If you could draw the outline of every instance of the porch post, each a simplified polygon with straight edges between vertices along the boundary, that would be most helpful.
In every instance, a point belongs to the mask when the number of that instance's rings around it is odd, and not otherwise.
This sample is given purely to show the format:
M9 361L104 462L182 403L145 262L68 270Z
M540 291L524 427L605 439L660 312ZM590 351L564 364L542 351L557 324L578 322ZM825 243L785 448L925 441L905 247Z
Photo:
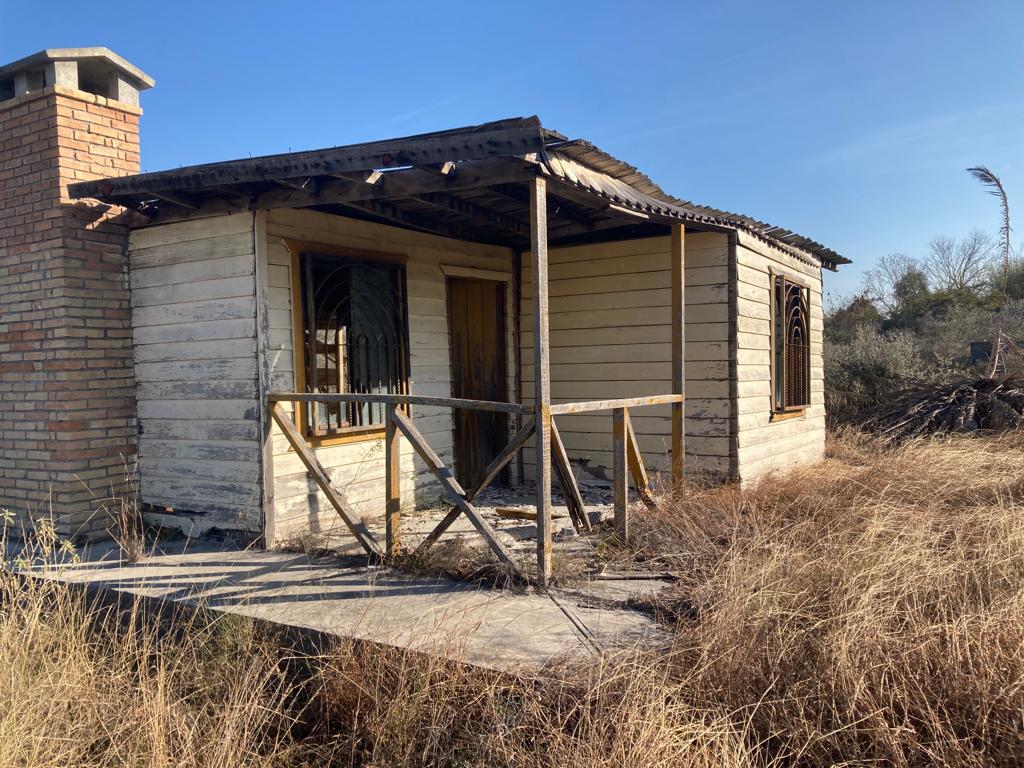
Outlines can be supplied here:
M552 573L551 552L552 542L551 519L551 435L549 349L547 222L546 199L546 180L539 177L530 183L530 207L531 251L534 292L534 391L535 413L535 463L537 522L537 555L539 583L544 587L549 583Z
M401 482L401 450L400 435L394 417L397 405L387 405L385 409L386 417L385 448L386 478L386 506L385 533L386 537L385 554L388 559L399 554L400 544Z
M671 320L672 360L672 394L685 395L685 333L684 280L685 262L684 253L685 227L681 224L672 224L671 229L671 247L670 251L671 273ZM684 465L685 442L684 431L684 411L685 403L672 403L672 440L671 444L672 478L674 485L682 480Z

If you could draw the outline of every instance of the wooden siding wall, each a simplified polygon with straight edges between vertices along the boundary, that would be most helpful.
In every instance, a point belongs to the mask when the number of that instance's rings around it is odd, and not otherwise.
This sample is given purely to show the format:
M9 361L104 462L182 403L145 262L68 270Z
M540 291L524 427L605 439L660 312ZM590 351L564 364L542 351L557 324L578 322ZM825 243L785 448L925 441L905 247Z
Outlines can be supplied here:
M685 254L685 404L684 408L686 439L685 471L688 475L727 478L733 473L732 404L731 380L734 374L732 364L734 328L737 322L730 304L731 291L729 238L726 234L702 235L687 232ZM713 241L714 247L697 248L692 245L703 241L699 238Z
M451 397L451 380L446 282L442 265L512 273L513 253L505 248L475 244L310 211L277 210L267 213L265 257L266 261L268 348L271 362L270 388L289 391L295 388L291 302L290 256L282 238L405 256L408 288L412 394ZM273 482L267 493L273 497L273 512L268 519L268 539L278 543L308 532L327 533L345 528L275 426L272 435ZM383 518L385 465L383 439L317 448L316 452L334 482L367 520ZM403 504L433 507L441 495L437 482L403 439ZM446 463L453 461L452 410L415 406L412 419L431 445ZM512 323L508 322L508 371L514 371ZM514 399L516 391L514 376L510 376L509 391Z
M550 328L552 398L556 402L663 394L671 393L671 360L669 238L665 237L549 249ZM611 413L557 416L556 423L582 484L605 484L611 479ZM666 405L636 409L630 413L646 466L654 470L667 470L671 431L670 410ZM522 293L520 306L522 378L525 403L532 403L533 379L533 286L529 258L522 259ZM687 233L685 246L687 263L725 262L726 236L706 233ZM686 307L721 293L720 288L691 287L689 269L685 294ZM527 473L532 476L533 454L531 449L523 452ZM691 357L690 317L687 313L687 359ZM708 328L695 334L698 338L717 329Z
M736 250L737 332L737 454L739 478L746 484L769 471L819 459L824 455L825 437L825 419L823 373L823 322L821 269L741 233ZM810 287L811 361L811 403L802 417L771 422L770 327L769 315L771 298L769 269L785 273Z
M173 509L177 514L196 513L190 522L177 518L184 527L245 529L258 534L262 523L257 386L255 271L253 214L241 213L132 230L129 237L130 284L139 430L139 486L142 502Z

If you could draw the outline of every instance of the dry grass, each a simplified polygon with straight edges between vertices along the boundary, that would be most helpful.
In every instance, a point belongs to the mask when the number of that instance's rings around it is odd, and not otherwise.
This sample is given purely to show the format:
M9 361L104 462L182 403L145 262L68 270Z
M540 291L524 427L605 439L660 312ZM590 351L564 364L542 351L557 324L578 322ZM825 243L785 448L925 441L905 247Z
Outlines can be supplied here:
M641 549L651 557L662 551L686 578L660 605L677 619L679 643L692 648L693 681L702 700L717 701L746 720L767 755L787 763L901 765L1019 765L1024 756L1024 432L980 439L961 437L912 442L895 449L852 432L830 439L830 458L826 463L770 478L751 490L726 489L691 490L661 513L642 517Z
M314 655L298 654L271 631L239 618L182 617L164 632L142 613L106 614L81 597L51 586L28 586L9 574L0 583L0 765L149 766L572 766L963 765L1018 765L1024 760L1024 604L1024 435L911 443L893 451L852 432L832 440L826 464L770 479L753 490L688 488L662 513L638 513L636 528L643 556L661 558L687 575L659 605L676 627L676 646L666 652L623 652L538 676L503 676L439 659L347 643Z

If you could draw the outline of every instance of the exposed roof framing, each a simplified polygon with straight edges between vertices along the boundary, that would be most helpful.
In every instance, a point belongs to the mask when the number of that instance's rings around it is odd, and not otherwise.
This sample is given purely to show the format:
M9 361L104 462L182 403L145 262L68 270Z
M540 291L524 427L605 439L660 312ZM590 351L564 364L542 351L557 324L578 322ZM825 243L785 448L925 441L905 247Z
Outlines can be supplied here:
M449 236L523 248L529 246L528 199L522 183L541 174L550 180L549 230L551 243L660 235L668 222L681 221L696 229L739 229L812 262L833 269L849 260L813 240L745 216L694 204L668 195L645 174L581 139L572 139L542 127L538 117L508 119L476 126L321 150L274 155L73 184L68 189L73 198L93 198L138 210L158 221L255 208L308 207Z

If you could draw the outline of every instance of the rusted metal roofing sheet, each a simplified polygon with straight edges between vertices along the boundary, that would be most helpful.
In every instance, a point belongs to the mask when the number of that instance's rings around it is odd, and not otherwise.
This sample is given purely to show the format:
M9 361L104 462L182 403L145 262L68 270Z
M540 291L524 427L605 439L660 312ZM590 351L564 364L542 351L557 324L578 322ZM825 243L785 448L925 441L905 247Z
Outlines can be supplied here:
M516 118L420 135L331 148L192 166L166 171L76 183L68 186L72 198L93 198L121 204L140 204L148 197L195 207L212 196L235 193L252 196L253 185L281 182L290 187L289 179L347 177L354 173L427 166L432 164L482 161L497 158L518 158L537 163L537 167L560 182L628 209L692 223L741 230L803 258L806 253L831 270L850 261L812 239L749 217L692 203L670 195L637 168L606 153L584 139L570 139L541 125L538 117Z
M786 250L796 249L814 255L825 266L832 269L851 261L822 244L784 228L765 223L750 217L697 204L669 195L647 176L634 167L606 153L586 140L565 140L557 133L548 140L549 167L552 173L624 205L697 222L741 229L767 242L782 245ZM601 175L619 183L613 184L601 179ZM590 169L601 172L595 175Z

